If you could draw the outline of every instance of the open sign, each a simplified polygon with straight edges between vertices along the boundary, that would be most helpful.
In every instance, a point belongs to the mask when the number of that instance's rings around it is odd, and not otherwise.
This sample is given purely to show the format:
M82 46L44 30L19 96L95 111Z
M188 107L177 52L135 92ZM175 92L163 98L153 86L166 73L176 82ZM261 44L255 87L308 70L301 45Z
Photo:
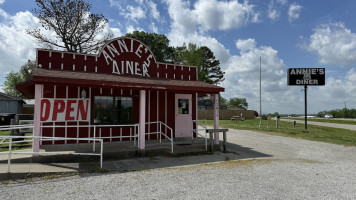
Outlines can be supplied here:
M57 99L45 98L41 100L41 109L40 122L54 122L75 121L90 121L90 99Z

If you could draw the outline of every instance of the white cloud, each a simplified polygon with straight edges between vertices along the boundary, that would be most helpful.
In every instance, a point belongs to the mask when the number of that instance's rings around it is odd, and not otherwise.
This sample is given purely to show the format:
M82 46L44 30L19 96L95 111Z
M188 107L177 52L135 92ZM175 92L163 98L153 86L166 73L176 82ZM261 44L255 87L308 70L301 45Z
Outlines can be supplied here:
M26 29L31 29L40 26L38 21L29 11L23 12L18 12L15 16L11 16L2 10L1 11L2 15L0 16L4 17L3 23L0 23L0 36L1 40L0 47L0 54L2 58L0 62L0 71L7 73L11 71L16 71L29 59L35 59L35 53L36 43L33 38L26 33Z
M300 13L303 7L295 3L294 3L292 4L291 4L288 10L288 18L290 23L295 20L299 18L300 17Z
M351 32L351 30L347 29L344 24L340 23L329 23L320 25L314 29L314 33L310 37L310 42L307 48L310 51L315 52L319 55L321 64L333 64L341 66L348 66L356 63L356 34Z
M151 11L151 13L152 17L158 21L160 20L160 14L157 8L157 3L156 5L153 1L149 0L147 2Z
M158 33L158 29L153 21L151 25L152 30L154 33Z
M281 14L282 7L287 4L287 1L285 0L270 0L268 7L268 18L271 18L269 19L275 20L279 18Z
M308 98L313 100L308 101L309 107L312 108L317 112L325 110L338 109L343 108L345 102L348 108L355 108L356 106L355 97L356 99L356 73L355 69L350 69L344 76L336 77L331 77L327 78L325 86L319 87L309 87ZM328 68L325 72L328 73Z
M222 30L226 30L235 28L239 28L249 23L253 23L258 22L258 18L259 14L254 11L254 5L248 4L248 2L240 3L236 0L237 1L232 1L226 2L228 1L206 0L199 0L194 4L194 8L193 12L196 16L197 22L205 28L209 30L213 30L217 29Z
M248 4L248 2L240 3L237 1L229 1L229 2L213 0L198 0L193 6L193 10L191 7L190 2L179 0L165 0L168 5L168 10L170 17L172 21L171 27L179 31L183 34L194 33L199 28L202 30L227 30L235 28L239 28L249 23L254 23L258 22L259 13L254 11L254 5Z
M1 86L7 73L12 71L17 72L22 65L26 63L28 59L35 60L36 49L42 46L36 42L34 38L26 33L26 29L31 29L40 28L42 33L48 37L55 40L55 36L54 32L44 30L39 22L39 20L28 11L23 12L19 12L12 16L0 9L0 40L1 38L0 47L0 53L1 57L0 62L0 84ZM102 34L108 33L112 33L116 37L122 35L120 29L112 28L107 25L104 29Z
M252 50L256 48L256 43L254 39L248 38L250 39L244 40L239 39L236 43L236 47L241 50L241 52L251 51Z
M280 4L285 5L289 2L286 0L277 0L275 1L279 3Z
M4 0L0 0L0 5L4 3L6 1Z
M298 101L302 106L302 98L300 99L295 93L296 88L288 88L286 79L285 66L283 60L278 57L278 51L268 46L257 46L255 39L249 39L245 40L239 40L236 42L236 46L240 51L240 55L235 55L231 56L226 64L225 70L226 72L225 76L226 80L222 83L226 91L222 94L225 98L238 97L246 98L249 103L249 108L252 109L259 110L259 77L260 57L262 61L262 101L264 113L277 112L293 112L298 106Z
M128 5L126 8L127 11L125 15L124 16L129 19L135 21L138 19L142 19L146 17L146 12L142 9L144 8L139 7L135 7Z
M135 31L146 31L144 29L139 27L135 27L132 25L128 25L126 28L126 33L133 33Z
M180 0L167 0L168 8L168 12L172 20L171 25L171 31L179 32L180 34L185 35L195 32L197 24L196 25L195 17L191 10L189 9L190 5L189 2L183 2Z
M158 21L160 21L160 14L157 8L157 4L155 3L151 0L135 0L135 4L131 1L129 5L127 5L127 2L122 2L114 0L109 0L110 5L111 7L115 7L119 9L119 14L123 16L131 21L138 23L138 20L145 19L150 15L154 19Z

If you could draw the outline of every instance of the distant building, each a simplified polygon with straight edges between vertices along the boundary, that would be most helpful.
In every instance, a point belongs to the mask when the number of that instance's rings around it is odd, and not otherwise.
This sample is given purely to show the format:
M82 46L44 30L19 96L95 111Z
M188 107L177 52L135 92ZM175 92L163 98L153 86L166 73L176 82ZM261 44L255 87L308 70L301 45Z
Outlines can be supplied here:
M205 96L203 97L199 97L198 100L198 109L201 110L213 110L213 106L214 102L213 104L214 101L212 96ZM219 109L222 110L227 110L228 108L228 106L223 102L219 101Z
M23 110L23 105L26 103L20 98L16 98L0 92L0 113L6 113L17 114L21 114Z

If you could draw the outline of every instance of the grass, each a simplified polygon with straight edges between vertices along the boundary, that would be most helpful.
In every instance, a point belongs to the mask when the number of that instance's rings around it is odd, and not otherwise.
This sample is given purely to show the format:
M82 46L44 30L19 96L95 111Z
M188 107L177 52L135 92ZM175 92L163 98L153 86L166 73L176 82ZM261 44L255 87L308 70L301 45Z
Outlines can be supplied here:
M28 149L32 147L32 142L26 142L22 143L16 143L12 144L12 150L17 150ZM0 139L0 148L0 152L5 152L9 150L9 144L1 144L1 143L3 140L4 139ZM10 135L10 131L0 131L0 136L8 136ZM32 133L27 133L26 136L32 136ZM8 140L5 140L5 142L8 142Z
M308 125L308 133L305 133L304 124L298 124L295 126L293 126L293 121L289 122L279 122L279 128L276 128L276 120L262 120L262 126L263 127L259 128L259 119L255 119L253 120L249 120L234 122L230 120L220 120L220 127L225 128L229 128L243 130L252 130L274 135L284 136L304 139L331 143L348 146L356 146L356 131L334 128L311 125ZM213 121L208 119L208 125L213 126Z
M346 120L330 119L314 119L308 118L307 121L323 122L327 123L344 124L352 125L356 125L356 121L352 120ZM304 118L291 118L291 120L300 120L304 121ZM285 119L289 119L287 118L282 118Z

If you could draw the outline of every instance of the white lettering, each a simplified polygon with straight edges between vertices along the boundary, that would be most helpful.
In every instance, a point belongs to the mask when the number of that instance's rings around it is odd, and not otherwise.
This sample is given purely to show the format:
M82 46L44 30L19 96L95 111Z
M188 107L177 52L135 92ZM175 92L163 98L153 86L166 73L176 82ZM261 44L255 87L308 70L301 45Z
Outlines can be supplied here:
M122 74L124 74L125 64L124 65L125 61L121 61L121 65L122 71L121 69Z
M322 75L325 73L324 69L319 69L319 74Z
M148 73L148 72L147 68L145 64L143 64L143 71L142 75L145 76L150 77Z
M302 79L298 80L297 78L296 83L298 85L318 85L318 81L317 79L313 79L307 80L309 79Z
M115 74L120 74L118 66L116 61L114 59L113 64L112 73Z
M130 52L133 52L133 44L134 40L131 39L131 48Z
M140 53L141 55L142 51L141 48L144 46L141 44L140 44L135 53L140 59L141 57ZM140 54L138 54L139 52Z
M108 60L108 58L112 61L114 60L110 57L111 56L107 54L105 50L103 50L103 54L107 64L108 66L110 64Z
M147 64L145 60L144 62L144 66L145 64L148 68L150 64L150 59L153 57L151 53L147 58L146 60L149 62Z
M113 50L117 55L121 55L120 54L116 48L115 48L113 44L109 44L111 45L107 45L107 49L108 49L112 56L113 57L115 57L114 52L113 54Z
M133 74L134 70L133 72L133 61L126 61L126 73L128 73ZM130 73L129 71L130 68Z
M135 74L138 75L142 76L141 72L140 74L141 69L139 67L139 63L137 62L135 62Z
M127 53L128 52L130 51L128 49L125 42L123 41L125 40L120 41L122 40L117 40L122 54L123 50L123 47Z

